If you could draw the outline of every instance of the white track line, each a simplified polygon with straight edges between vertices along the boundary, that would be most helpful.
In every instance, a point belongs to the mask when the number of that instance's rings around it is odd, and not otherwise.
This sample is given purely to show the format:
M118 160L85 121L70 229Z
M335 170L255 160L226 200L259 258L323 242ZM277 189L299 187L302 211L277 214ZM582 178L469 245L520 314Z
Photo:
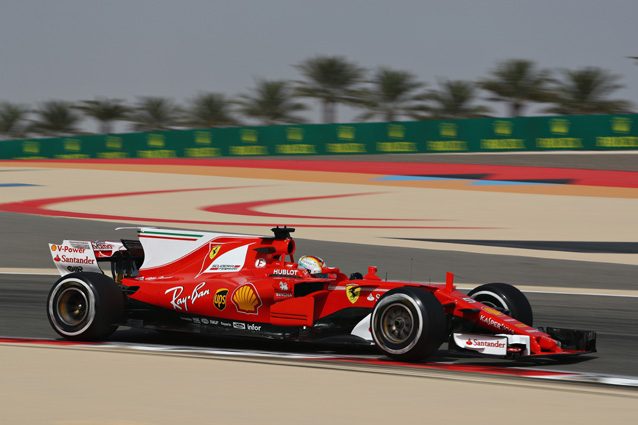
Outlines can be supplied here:
M612 289L590 288L557 287L525 285L516 285L517 288L524 292L531 293L567 295L599 296L612 297L638 298L638 290L624 290ZM56 269L42 268L0 268L0 275L30 275L53 276L58 276L58 272ZM478 285L473 283L455 283L456 288L462 290L468 290L472 289Z
M13 275L50 275L52 276L59 275L57 269L51 268L0 268L0 274Z

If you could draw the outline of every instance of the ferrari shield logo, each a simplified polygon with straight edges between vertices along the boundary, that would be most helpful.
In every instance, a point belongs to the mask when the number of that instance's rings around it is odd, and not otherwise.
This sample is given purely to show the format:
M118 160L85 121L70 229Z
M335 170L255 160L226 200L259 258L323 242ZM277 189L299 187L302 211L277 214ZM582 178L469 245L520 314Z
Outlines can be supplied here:
M209 243L209 254L203 257L201 268L197 276L201 275L211 264L215 258L218 254L221 248L221 245L213 245Z
M346 295L349 301L353 304L355 304L359 297L361 290L361 289L358 285L354 284L347 284L345 288Z
M214 245L216 246L212 246L210 250L209 257L210 260L213 260L218 253L221 247L220 245Z

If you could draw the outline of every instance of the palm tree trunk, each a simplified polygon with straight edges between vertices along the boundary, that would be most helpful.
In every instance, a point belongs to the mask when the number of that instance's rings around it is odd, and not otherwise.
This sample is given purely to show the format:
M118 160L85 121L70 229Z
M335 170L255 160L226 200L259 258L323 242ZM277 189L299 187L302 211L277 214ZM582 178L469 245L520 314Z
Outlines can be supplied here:
M385 114L385 121L389 122L394 121L395 121L395 113L393 109L388 109Z
M323 123L332 123L336 122L336 105L334 102L330 101L323 101L322 108Z
M510 116L513 117L517 117L521 115L523 110L524 106L521 102L517 101L513 101L510 105Z
M101 121L100 124L100 130L101 134L108 134L112 133L112 123L109 121Z

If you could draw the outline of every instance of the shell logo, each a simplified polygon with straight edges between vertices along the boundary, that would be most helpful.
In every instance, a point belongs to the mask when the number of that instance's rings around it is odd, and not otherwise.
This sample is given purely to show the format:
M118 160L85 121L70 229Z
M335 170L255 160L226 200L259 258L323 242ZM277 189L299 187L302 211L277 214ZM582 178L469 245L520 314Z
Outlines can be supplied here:
M263 304L255 288L252 284L248 283L237 288L232 295L232 301L239 313L250 314L258 314L258 309Z
M57 251L57 245L53 244L51 245L51 249L53 252Z

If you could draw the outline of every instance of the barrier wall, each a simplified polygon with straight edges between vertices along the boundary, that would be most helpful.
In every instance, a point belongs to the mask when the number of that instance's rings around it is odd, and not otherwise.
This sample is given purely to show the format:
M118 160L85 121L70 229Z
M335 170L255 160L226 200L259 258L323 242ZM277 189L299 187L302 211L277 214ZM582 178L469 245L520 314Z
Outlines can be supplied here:
M175 157L198 158L225 156L284 155L408 153L479 152L572 150L609 150L638 149L638 114L624 115L599 115L544 117L488 118L453 120L437 120L383 123L326 124L261 126L164 131L107 135L87 135L68 137L0 141L0 159L83 158L168 158Z

